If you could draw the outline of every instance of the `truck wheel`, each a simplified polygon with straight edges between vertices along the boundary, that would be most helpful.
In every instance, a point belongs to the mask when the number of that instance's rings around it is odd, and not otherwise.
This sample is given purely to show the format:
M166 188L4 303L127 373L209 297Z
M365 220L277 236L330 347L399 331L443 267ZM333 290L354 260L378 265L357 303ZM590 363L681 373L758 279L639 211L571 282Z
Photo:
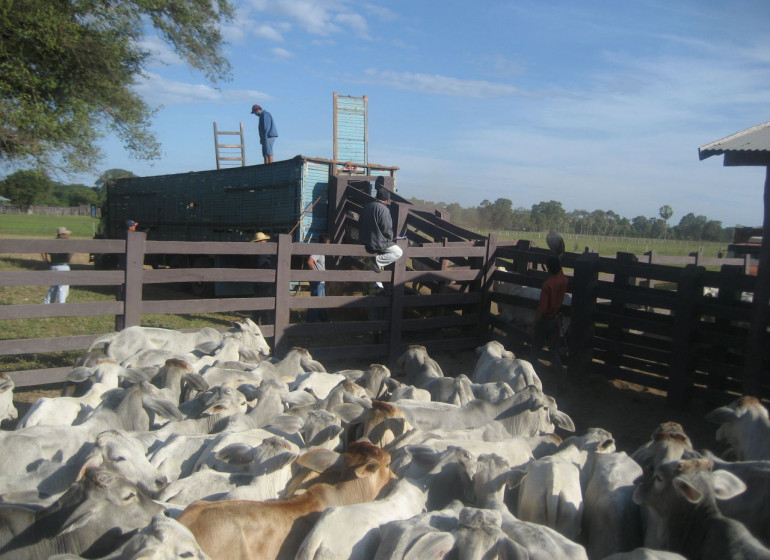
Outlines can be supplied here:
M191 292L197 297L204 298L213 297L214 291L214 283L210 282L191 282L189 284ZM214 263L210 257L204 256L198 256L193 259L192 268L211 268Z

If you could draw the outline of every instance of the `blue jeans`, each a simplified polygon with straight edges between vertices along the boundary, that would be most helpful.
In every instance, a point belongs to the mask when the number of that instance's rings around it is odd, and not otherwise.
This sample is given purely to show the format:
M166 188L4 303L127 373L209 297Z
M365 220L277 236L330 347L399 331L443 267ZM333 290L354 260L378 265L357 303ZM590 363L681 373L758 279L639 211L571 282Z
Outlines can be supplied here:
M320 308L316 308L314 309L308 309L307 316L307 322L330 322L326 309ZM310 294L314 297L325 297L325 282L310 282Z

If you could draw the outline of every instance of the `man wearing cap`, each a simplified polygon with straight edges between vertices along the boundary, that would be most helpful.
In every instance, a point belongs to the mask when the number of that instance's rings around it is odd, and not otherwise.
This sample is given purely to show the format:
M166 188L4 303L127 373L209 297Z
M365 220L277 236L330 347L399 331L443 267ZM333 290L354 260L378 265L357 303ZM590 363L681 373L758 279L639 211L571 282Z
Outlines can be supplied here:
M51 253L42 255L45 263L49 264L50 270L69 271L72 253ZM54 300L60 303L65 303L69 292L69 285L52 285L48 291L44 299L44 304L51 304ZM56 239L69 239L71 234L70 230L63 226L58 228Z
M376 194L375 201L369 203L364 206L361 213L359 223L359 242L365 245L367 252L375 254L375 256L367 260L367 268L379 272L385 267L393 263L403 255L402 249L395 243L392 226L392 219L389 206L390 202L390 192L378 176L376 183Z
M256 104L252 106L251 113L259 116L259 135L262 148L262 152L264 159L264 163L271 163L274 161L273 152L273 144L275 139L278 135L277 128L271 114L263 109L260 105Z
M136 231L137 226L139 225L137 221L131 220L127 220L126 225L127 231Z

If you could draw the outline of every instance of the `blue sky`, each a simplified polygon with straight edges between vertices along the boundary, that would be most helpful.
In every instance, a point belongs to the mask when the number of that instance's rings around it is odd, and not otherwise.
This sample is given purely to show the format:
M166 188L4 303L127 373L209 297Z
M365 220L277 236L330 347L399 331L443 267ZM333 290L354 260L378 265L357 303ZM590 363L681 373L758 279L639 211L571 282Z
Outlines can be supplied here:
M698 147L770 119L770 3L765 0L687 0L481 1L476 2L401 0L365 3L342 0L235 0L238 16L224 31L234 79L215 88L184 66L161 41L150 40L157 61L139 90L151 105L161 107L153 124L165 156L151 165L130 158L116 139L106 139L103 169L124 168L142 176L216 168L212 122L222 130L236 130L245 123L247 164L261 163L256 118L248 113L255 102L271 112L281 133L275 144L276 160L302 155L328 158L332 156L332 93L369 97L369 162L401 167L396 180L402 196L472 205L505 197L526 209L541 201L558 200L566 210L612 210L625 217L656 216L664 203L674 208L673 225L689 212L722 221L724 226L761 224L764 168L723 168L721 156L699 162Z

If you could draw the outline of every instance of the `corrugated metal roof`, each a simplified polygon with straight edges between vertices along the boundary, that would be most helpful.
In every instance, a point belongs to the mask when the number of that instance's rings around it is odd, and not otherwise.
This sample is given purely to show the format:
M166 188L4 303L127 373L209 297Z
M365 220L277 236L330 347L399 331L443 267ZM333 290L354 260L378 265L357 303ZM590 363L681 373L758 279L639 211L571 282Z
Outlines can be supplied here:
M755 161L770 157L770 122L766 122L734 134L706 145L699 149L699 159L703 160L714 155L719 155L731 153L736 154L741 152L750 154L750 160Z

